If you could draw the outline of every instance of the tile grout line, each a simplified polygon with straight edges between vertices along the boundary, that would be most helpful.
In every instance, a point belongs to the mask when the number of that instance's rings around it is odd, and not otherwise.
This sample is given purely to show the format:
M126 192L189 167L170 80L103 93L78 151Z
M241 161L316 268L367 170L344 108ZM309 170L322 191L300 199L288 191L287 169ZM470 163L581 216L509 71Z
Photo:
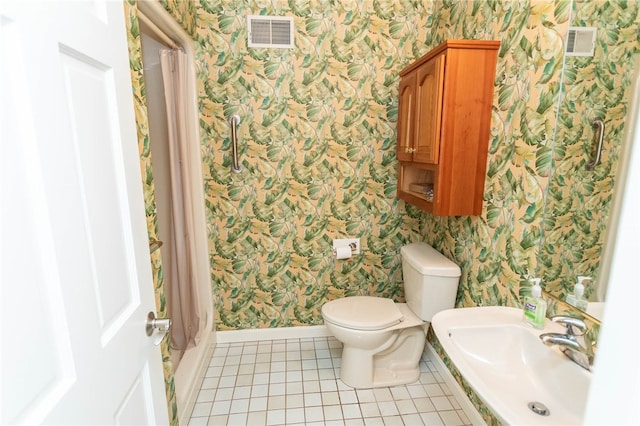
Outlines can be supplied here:
M420 361L421 375L419 381L412 384L382 388L356 390L345 385L339 379L341 344L331 336L268 341L219 344L214 350L192 413L189 425L227 424L276 425L302 424L311 425L378 425L386 424L409 425L422 424L456 426L470 424L460 405L425 352Z

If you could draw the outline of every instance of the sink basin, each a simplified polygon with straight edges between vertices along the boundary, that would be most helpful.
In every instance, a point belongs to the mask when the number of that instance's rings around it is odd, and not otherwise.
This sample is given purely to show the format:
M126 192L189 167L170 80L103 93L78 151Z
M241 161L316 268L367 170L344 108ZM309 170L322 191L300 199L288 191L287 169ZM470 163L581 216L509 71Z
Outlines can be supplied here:
M564 327L547 320L544 330L536 330L522 322L522 310L502 306L453 309L440 312L433 317L432 326L437 337L447 355L470 386L502 423L517 425L560 425L581 424L592 374L583 369L564 356L558 349L545 346L539 339L540 334L548 332L565 332ZM544 416L536 413L528 407L530 403L543 404L550 414Z

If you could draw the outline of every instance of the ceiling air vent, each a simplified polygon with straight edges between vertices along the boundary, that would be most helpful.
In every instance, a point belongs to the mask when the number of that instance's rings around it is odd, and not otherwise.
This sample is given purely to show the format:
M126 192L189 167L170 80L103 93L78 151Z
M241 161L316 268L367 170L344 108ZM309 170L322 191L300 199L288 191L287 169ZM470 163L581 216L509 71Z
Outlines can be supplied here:
M257 16L248 16L247 27L248 25L248 47L257 48L294 48L293 17Z
M566 51L566 56L593 56L595 47L597 28L593 27L569 27L567 36Z

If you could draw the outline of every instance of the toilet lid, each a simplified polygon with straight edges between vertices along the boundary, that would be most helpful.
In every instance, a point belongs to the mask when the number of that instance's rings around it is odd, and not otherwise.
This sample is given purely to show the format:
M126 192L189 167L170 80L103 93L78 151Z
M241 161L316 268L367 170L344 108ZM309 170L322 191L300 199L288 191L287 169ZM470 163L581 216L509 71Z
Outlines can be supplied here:
M342 327L361 330L380 330L391 326L397 324L402 321L404 317L393 301L389 299L379 297L363 296L353 296L331 301L323 305L322 310L322 314L325 320Z

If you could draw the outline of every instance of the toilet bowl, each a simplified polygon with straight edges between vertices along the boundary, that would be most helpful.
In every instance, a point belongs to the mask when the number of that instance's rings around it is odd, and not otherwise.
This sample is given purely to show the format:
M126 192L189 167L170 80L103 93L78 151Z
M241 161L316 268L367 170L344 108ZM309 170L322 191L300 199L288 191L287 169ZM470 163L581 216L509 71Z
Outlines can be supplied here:
M366 296L355 296L329 302L323 306L322 311L326 327L335 338L343 343L341 366L341 379L347 385L356 388L380 387L413 382L419 378L419 361L424 348L427 323L418 318L404 303L395 303L389 299ZM403 353L401 357L393 356L396 352Z
M322 314L328 331L343 344L340 378L347 385L356 388L383 387L411 383L420 378L419 362L424 349L429 322L434 313L454 307L460 273L460 268L426 243L415 243L401 248L402 258L406 303L395 303L390 299L368 296L356 296L333 300L322 305Z

